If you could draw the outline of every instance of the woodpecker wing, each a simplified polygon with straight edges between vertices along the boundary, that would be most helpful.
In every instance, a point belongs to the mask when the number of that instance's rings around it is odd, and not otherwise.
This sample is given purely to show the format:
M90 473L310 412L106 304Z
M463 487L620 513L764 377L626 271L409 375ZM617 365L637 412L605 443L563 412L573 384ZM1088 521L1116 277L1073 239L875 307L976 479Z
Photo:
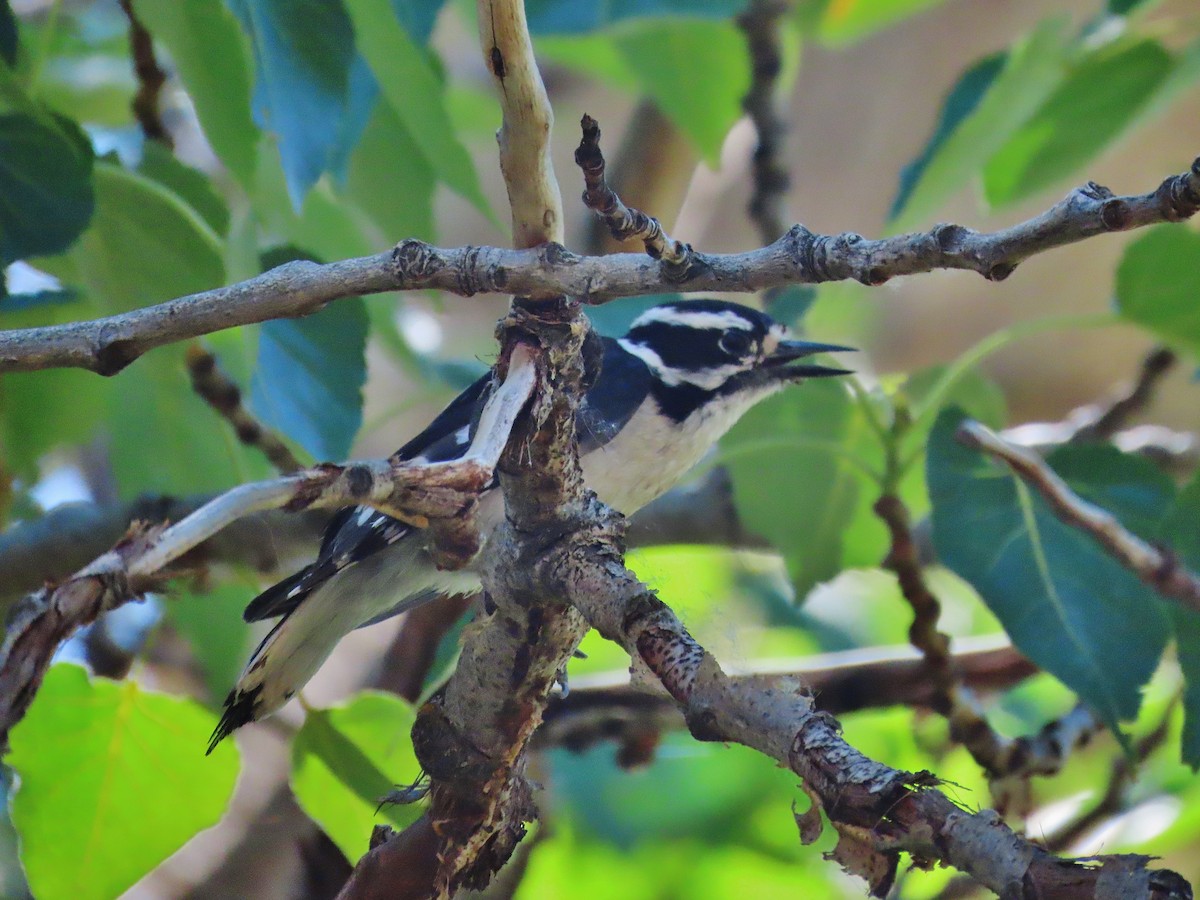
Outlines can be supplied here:
M587 394L577 416L577 431L581 455L603 446L613 439L636 413L650 391L653 378L650 369L642 360L625 350L612 338L603 338L604 350L602 366L599 376Z
M340 508L327 525L320 550L314 562L263 592L249 604L243 614L245 621L252 622L286 615L294 610L312 591L337 573L403 538L412 529L408 524L366 506ZM432 462L449 461L462 456L469 447L481 412L491 391L492 379L488 373L464 390L420 433L397 451L396 457L403 460L421 459Z

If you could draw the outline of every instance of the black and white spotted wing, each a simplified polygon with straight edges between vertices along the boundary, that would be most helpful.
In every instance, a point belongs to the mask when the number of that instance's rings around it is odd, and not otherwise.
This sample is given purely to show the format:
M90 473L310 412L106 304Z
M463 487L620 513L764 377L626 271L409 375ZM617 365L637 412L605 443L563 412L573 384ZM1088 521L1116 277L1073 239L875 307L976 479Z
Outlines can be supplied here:
M326 526L321 547L314 562L263 592L248 605L243 614L244 621L253 622L282 616L291 612L317 587L342 570L396 542L410 532L412 526L364 505L340 509ZM469 448L479 417L491 389L492 379L490 373L476 381L455 398L424 430L397 451L396 458L403 460L421 459L433 462L449 461L459 457Z
M327 526L317 558L312 564L264 591L247 606L243 619L250 622L283 616L293 611L310 592L347 567L362 560L403 538L412 530L409 525L370 508L360 506L340 509ZM647 395L652 379L644 362L621 349L616 341L605 337L602 370L581 407L577 425L581 451L585 453L607 444L630 419ZM450 403L422 432L395 453L398 459L438 462L460 458L470 446L481 413L493 386L490 373L477 380Z

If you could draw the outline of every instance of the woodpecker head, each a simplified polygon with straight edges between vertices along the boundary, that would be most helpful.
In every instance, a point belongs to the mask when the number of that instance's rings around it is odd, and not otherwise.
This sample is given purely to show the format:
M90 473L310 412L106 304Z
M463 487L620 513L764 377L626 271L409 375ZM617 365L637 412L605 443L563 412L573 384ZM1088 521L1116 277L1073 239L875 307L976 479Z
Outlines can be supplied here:
M769 393L786 384L806 378L848 374L848 370L809 364L787 365L821 352L852 350L848 347L787 339L787 328L764 313L739 304L711 299L699 299L654 306L636 319L619 345L642 360L664 388L696 398L746 393L758 395Z

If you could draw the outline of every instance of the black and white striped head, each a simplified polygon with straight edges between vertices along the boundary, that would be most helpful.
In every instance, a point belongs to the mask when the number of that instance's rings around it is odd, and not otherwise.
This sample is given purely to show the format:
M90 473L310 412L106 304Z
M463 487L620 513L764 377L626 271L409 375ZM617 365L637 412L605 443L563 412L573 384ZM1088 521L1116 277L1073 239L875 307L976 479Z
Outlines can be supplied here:
M847 374L846 370L810 365L785 365L815 354L852 348L787 339L788 329L764 313L739 304L712 299L698 299L653 306L635 320L619 346L643 361L664 387L699 398L757 389L768 390L805 378Z

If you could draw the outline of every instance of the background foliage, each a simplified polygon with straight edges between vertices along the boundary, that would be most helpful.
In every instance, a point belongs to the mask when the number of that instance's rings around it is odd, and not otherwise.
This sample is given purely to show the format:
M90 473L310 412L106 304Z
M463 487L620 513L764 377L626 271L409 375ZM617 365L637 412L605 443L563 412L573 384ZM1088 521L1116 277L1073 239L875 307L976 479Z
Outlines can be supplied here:
M472 59L473 8L466 2L335 0L299 4L285 0L132 0L170 77L162 105L175 148L144 139L128 105L135 92L125 16L116 2L0 2L0 328L100 317L243 279L288 258L335 259L377 252L403 238L505 244L489 134L498 117ZM1200 237L1192 226L1164 226L1133 237L1110 280L1111 310L1085 319L994 322L975 346L895 367L858 360L863 375L850 385L814 383L756 408L707 463L729 468L738 513L775 553L672 547L635 552L633 563L717 655L746 662L907 641L908 609L884 568L888 533L871 508L883 491L899 493L917 519L929 517L940 565L928 573L944 604L943 627L962 637L1005 631L1045 672L996 699L990 717L1005 734L1029 734L1082 698L1114 728L1052 781L1036 784L1032 830L1075 814L1103 789L1120 748L1148 731L1184 690L1167 742L1145 762L1125 808L1086 848L1155 853L1192 879L1199 877L1200 789L1188 767L1200 764L1200 621L1170 606L1055 517L1018 482L951 438L964 413L997 427L1018 423L984 360L1033 334L1053 331L1086 346L1098 325L1120 325L1123 342L1166 341L1193 365L1200 345ZM110 897L133 885L227 810L235 778L268 779L251 742L201 757L220 700L253 641L239 614L258 576L224 570L182 585L113 632L147 651L125 682L85 676L70 645L12 739L6 895ZM967 65L957 81L927 86L945 99L935 118L910 122L911 161L898 172L861 172L861 190L891 200L874 233L927 227L951 210L1012 220L1049 202L1127 135L1163 132L1200 77L1200 22L1185 5L1109 1L1069 4ZM518 897L838 897L860 889L798 841L789 811L800 795L790 777L749 751L667 736L646 768L622 771L608 746L541 756L545 816ZM203 341L247 395L252 412L281 432L306 461L391 450L488 359L490 327L473 299L387 296L339 301L314 316L221 332ZM6 375L0 383L0 522L15 527L65 498L113 499L218 490L270 472L190 390L181 346L157 349L111 380L76 371ZM541 0L526 5L569 149L580 110L560 101L582 84L620 102L651 100L694 158L716 168L733 145L751 72L735 1L615 3ZM282 763L299 805L353 861L376 821L404 825L411 809L375 810L380 794L417 774L407 734L413 710L393 696L366 692L325 707L346 681L279 726L295 733ZM1076 491L1200 569L1200 482L1170 477L1145 460L1109 446L1063 447L1048 459ZM800 0L783 19L784 92L804 92L802 58L832 59L863 41L938 27L938 0ZM890 708L845 717L850 743L897 768L936 771L968 806L988 804L986 780L941 721ZM775 297L773 312L824 339L881 345L867 291L836 284ZM573 678L623 669L621 652L591 634ZM1197 153L1182 145L1166 170L1143 170L1117 193L1147 190ZM650 299L597 309L596 327L617 333ZM914 871L902 881L903 896L933 896L951 875ZM575 173L559 168L568 197Z

